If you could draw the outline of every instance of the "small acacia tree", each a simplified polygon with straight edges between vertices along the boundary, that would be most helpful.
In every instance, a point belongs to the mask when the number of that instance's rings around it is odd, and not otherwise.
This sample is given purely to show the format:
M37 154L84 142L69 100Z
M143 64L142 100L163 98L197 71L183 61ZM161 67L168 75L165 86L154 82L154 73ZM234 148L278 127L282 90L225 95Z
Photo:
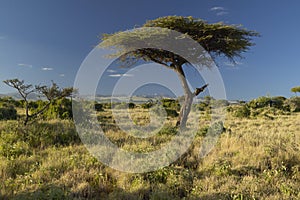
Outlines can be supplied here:
M48 87L48 86L34 86L30 84L25 84L24 80L14 79L9 79L9 80L2 81L9 86L17 90L21 97L24 101L25 107L25 116L24 123L25 127L27 125L29 121L34 119L48 109L52 102L56 101L56 100L71 96L74 91L75 93L74 89L70 87L61 89L58 87L56 83L52 82L52 86ZM47 100L48 102L41 108L37 110L33 113L29 113L29 108L30 106L28 96L33 93L37 93L44 96Z
M167 16L148 21L141 27L158 27L176 31L181 33L187 35L203 47L212 57L219 56L224 56L234 63L234 57L241 57L241 53L247 51L249 47L253 45L251 41L251 36L259 36L256 32L247 30L234 25L227 25L220 23L209 24L205 21L191 17L173 16ZM157 63L174 70L178 75L185 94L185 99L180 111L177 122L177 126L185 127L191 107L193 98L200 94L207 86L207 84L192 91L188 84L184 70L184 67L188 67L191 63L187 60L179 55L165 50L152 48L145 48L135 49L134 46L139 42L143 42L152 35L152 38L159 38L163 37L163 33L152 32L147 30L138 32L130 31L119 32L112 34L107 34L103 35L101 47L122 47L124 53L120 52L117 56L121 55L121 60L125 61L127 65L131 59L136 60L141 59L145 61L151 61ZM194 55L195 51L191 48L189 53Z
M294 92L296 95L297 97L297 92L300 92L300 86L295 87L291 88L291 92Z

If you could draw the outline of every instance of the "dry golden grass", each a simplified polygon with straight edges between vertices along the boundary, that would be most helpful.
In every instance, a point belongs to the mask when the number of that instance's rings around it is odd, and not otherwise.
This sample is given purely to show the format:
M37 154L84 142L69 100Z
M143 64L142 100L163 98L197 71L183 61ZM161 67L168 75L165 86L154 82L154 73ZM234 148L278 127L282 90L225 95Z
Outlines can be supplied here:
M188 152L178 160L169 166L156 171L140 174L130 174L117 171L106 166L90 155L84 146L78 142L72 143L60 143L63 145L54 145L45 143L41 146L36 146L31 148L20 142L16 145L16 141L21 141L18 129L14 128L17 122L0 122L0 183L0 199L154 199L279 199L300 199L300 114L283 115L275 116L273 120L268 118L244 119L238 119L228 114L224 124L226 131L221 134L219 139L212 151L204 157L199 157L199 152L203 140L203 136L197 136ZM110 109L99 113L100 123L102 123L107 137L121 148L132 151L145 152L155 150L169 141L173 136L167 133L171 130L167 128L164 133L145 139L137 139L119 130L114 124L114 120L110 115ZM62 132L70 129L70 122L64 121L50 121L48 125L40 129L31 127L29 131L49 131ZM147 115L140 109L132 109L131 113L132 119L143 120L142 125L147 123ZM200 118L200 126L207 126L211 117L203 112ZM173 126L176 119L172 118L169 123ZM16 156L7 156L12 154Z

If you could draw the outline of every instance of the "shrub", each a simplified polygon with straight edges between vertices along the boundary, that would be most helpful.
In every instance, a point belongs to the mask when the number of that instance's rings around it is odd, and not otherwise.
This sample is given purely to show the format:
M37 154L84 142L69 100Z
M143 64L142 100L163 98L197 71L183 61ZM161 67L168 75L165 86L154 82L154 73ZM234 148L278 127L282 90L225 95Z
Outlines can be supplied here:
M97 112L104 111L103 109L103 105L99 103L95 103L95 109Z
M204 111L208 109L209 108L209 104L208 104L205 102L201 102L197 104L196 105L196 109L200 111Z
M271 101L272 102L270 97L266 97L262 96L263 97L260 97L256 99L254 99L247 103L247 105L251 108L255 109L260 108L267 107L271 105Z
M149 102L145 103L142 103L141 106L143 109L148 109L152 107L154 105L153 102Z
M176 127L170 125L166 125L162 127L159 132L158 135L176 135L178 131Z
M57 100L50 104L49 108L44 112L41 114L42 118L47 119L71 119L73 118L72 107L72 103L70 99L64 98L62 99ZM32 107L34 107L30 109L34 112L37 110L38 110L42 109L47 102L39 100L39 101L34 102L30 102Z
M292 112L300 112L300 97L291 97L290 99L286 99L284 102L284 107L288 110Z
M203 136L201 137L206 136L207 133L209 128L208 126L203 126L205 127L202 127L197 131L196 136Z
M130 109L133 109L137 106L133 103L131 101L128 105L129 110Z
M8 105L12 105L16 107L20 107L22 106L22 102L18 100L16 100L11 97L4 97L0 98L0 104L5 103L10 104Z
M161 99L161 104L162 102L163 107L175 110L175 111L179 111L180 109L180 105L178 101L179 100L169 99L165 98L167 99Z
M250 116L251 112L248 106L246 105L242 105L244 106L239 106L235 108L234 108L233 112L233 116L240 118L248 118Z
M170 109L166 109L167 115L169 117L178 117L179 114L178 114L176 110Z
M17 111L14 107L14 106L6 104L8 103L3 103L5 104L0 105L0 120L13 120L17 119Z
M112 107L112 103L108 102L110 103L102 103L103 110L104 109L111 109Z

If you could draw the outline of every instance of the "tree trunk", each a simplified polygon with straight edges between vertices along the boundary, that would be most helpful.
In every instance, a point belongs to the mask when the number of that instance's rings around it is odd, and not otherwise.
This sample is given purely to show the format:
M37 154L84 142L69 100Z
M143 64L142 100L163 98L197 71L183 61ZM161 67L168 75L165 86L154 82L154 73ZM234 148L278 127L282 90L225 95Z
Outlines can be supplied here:
M180 111L176 124L176 126L181 128L182 129L186 128L186 124L188 119L188 116L190 112L193 100L193 98L200 94L208 85L209 84L206 84L200 88L196 88L195 92L192 93L188 85L184 72L182 68L182 65L177 65L175 69L175 70L177 73L181 82L182 86L184 90L185 98L183 105L181 107Z
M24 125L26 126L29 120L29 116L30 118L29 113L29 104L27 100L25 100L25 112L26 116L24 121Z
M184 128L186 127L187 119L188 121L188 116L190 112L193 99L194 95L190 92L186 93L185 94L185 99L180 111L176 125L177 126L181 126L179 127Z
M194 96L189 87L183 70L181 65L177 65L176 67L176 71L178 75L181 82L182 86L184 90L185 98L183 105L181 107L180 112L176 125L177 127L184 128L186 127L186 123L188 119L189 111L190 113L191 106L193 99Z

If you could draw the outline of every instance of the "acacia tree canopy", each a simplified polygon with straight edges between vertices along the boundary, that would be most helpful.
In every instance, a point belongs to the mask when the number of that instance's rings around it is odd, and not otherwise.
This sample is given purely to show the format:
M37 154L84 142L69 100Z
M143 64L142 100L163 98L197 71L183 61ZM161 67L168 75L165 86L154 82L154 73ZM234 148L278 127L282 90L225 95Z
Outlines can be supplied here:
M298 93L296 92L300 92L300 86L295 87L291 88L291 92Z
M187 35L200 44L212 57L219 56L224 56L234 63L234 57L242 57L242 53L247 51L249 47L254 45L251 40L253 36L260 36L257 32L244 29L240 26L232 25L228 25L221 23L216 23L210 24L203 20L191 17L175 16L168 16L166 17L162 17L152 20L147 21L142 27L158 27L173 30ZM161 30L154 31L141 31L137 32L133 31L126 31L109 34L104 34L102 38L103 42L101 46L105 47L114 46L122 47L123 50L129 50L138 42L144 41L146 43L148 38L160 38L167 35L167 30L164 34ZM141 58L147 61L151 60L155 62L160 61L164 63L172 62L176 61L176 57L177 55L157 49L142 49L131 52L130 56L133 56L137 58ZM180 60L182 66L188 62Z

